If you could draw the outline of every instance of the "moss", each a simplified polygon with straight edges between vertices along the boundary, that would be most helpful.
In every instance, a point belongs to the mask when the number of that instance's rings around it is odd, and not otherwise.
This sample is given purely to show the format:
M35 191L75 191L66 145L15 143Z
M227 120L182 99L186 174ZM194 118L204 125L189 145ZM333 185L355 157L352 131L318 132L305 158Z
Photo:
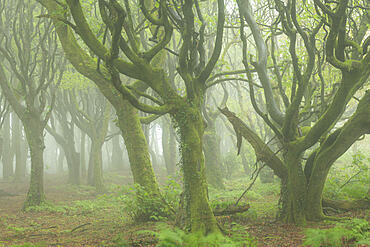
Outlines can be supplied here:
M25 118L29 121L27 123L23 123L24 125L26 135L30 150L31 158L31 176L30 185L24 205L24 209L30 206L37 206L41 204L45 199L43 181L44 166L43 157L43 151L45 147L43 137L43 130L42 125L38 117L33 117L29 116Z
M293 150L291 151L289 150L285 156L285 163L288 170L288 178L282 181L281 192L281 198L282 206L280 214L280 218L283 222L288 223L292 223L298 225L304 225L306 221L305 215L306 191L306 180L302 168L300 164L300 155Z
M120 110L117 114L118 118L118 123L122 133L126 146L130 162L130 165L134 180L134 182L145 188L148 192L152 193L159 194L159 187L155 177L154 173L150 159L147 142L145 138L137 112L137 111L134 107L130 105L128 101L125 101L121 106Z
M178 127L178 131L181 139L180 148L182 160L182 168L184 175L184 188L186 207L187 221L188 228L190 228L191 232L202 232L202 234L206 234L219 231L216 220L210 207L208 200L208 188L205 176L205 165L202 147L202 143L204 128L200 110L195 107L187 105L184 106L173 116L177 123Z

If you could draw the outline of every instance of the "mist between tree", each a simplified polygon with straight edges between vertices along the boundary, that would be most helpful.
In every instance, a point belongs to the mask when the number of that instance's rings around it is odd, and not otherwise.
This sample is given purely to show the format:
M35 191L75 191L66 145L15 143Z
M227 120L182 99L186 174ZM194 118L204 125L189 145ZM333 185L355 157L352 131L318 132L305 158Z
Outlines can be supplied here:
M369 196L370 70L369 1L275 0L252 1L144 0L46 0L28 1L0 0L0 246L311 246L364 246L369 244L368 224Z

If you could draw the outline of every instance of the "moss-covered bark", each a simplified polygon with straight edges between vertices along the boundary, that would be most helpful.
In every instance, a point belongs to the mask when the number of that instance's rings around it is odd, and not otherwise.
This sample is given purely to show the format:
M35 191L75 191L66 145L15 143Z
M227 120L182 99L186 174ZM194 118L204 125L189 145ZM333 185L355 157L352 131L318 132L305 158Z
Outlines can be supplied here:
M308 220L315 221L319 221L325 218L322 207L322 195L327 176L329 172L329 169L322 169L314 172L311 177L309 181L309 187L306 189L308 190L307 195L305 211L306 217Z
M288 223L292 223L300 225L304 224L306 220L305 215L306 189L306 181L302 167L301 160L301 154L297 153L295 149L291 148L286 154L284 158L287 169L287 178L282 180L281 189L281 208L279 214L279 218L284 222Z
M147 142L144 135L137 111L128 101L124 101L124 103L122 104L119 112L117 112L118 120L118 125L122 132L129 158L131 171L132 171L134 182L140 185L148 191L148 193L152 193L159 194L159 187L155 177L152 165L150 161L150 157Z
M177 123L181 141L180 145L182 162L182 167L184 178L184 186L187 220L187 224L192 232L201 232L202 234L206 234L219 231L216 220L210 207L208 200L208 191L205 170L205 163L203 153L203 135L204 131L203 120L199 109L192 107L186 105L178 110L174 115L174 117Z
M110 9L117 18L113 21L114 25L107 25L112 35L112 42L110 50L100 42L92 31L85 17L79 1L66 0L68 7L78 30L77 32L83 41L105 64L100 66L100 71L96 71L96 62L78 45L70 28L55 18L57 32L69 59L79 72L85 75L94 81L102 92L111 102L117 110L118 122L123 134L128 152L135 181L154 193L158 188L149 159L146 142L134 108L129 103L146 113L161 114L170 113L175 118L181 132L183 165L189 224L192 231L205 233L218 231L216 220L208 203L207 194L207 186L205 176L204 158L202 153L203 121L200 111L200 101L204 94L205 82L212 72L221 53L224 21L224 4L223 0L218 0L218 8L217 33L213 51L207 63L204 56L195 71L193 56L189 57L190 50L197 51L193 37L195 23L193 10L194 2L186 0L183 7L184 19L184 28L180 31L183 38L182 46L179 53L179 73L184 80L186 88L186 107L181 101L179 106L177 100L183 100L183 96L175 90L168 81L164 70L153 66L154 62L153 58L163 50L171 39L173 28L165 10L159 19L150 17L145 4L141 4L141 9L145 16L162 28L163 26L164 35L157 45L146 51L139 51L133 42L126 43L120 36L123 26L128 30L129 26L123 25L124 19L120 7L115 6ZM159 106L150 105L139 101L135 94L143 94L144 90L137 90L132 87L127 87L121 82L119 73L144 82L161 97L159 101L150 96ZM46 0L39 0L50 12L63 18L63 9L54 2ZM120 50L127 55L125 59L119 58ZM106 14L103 19L106 23L111 22ZM161 2L161 7L166 8L165 2ZM121 98L129 100L122 104Z
M44 169L43 152L45 148L44 144L42 123L39 120L39 116L30 116L25 119L29 120L24 125L25 132L26 134L31 156L31 172L30 185L24 205L24 209L31 206L37 206L44 202L45 199L44 190L43 178L44 174Z
M338 158L349 149L354 142L363 135L370 133L370 117L369 119L370 111L370 90L368 90L360 101L356 111L350 119L340 128L327 137L325 141L316 152L318 153L314 157L313 163L309 179L309 182L307 190L307 205L306 214L308 219L313 220L320 220L324 218L322 207L322 194L327 176L331 167Z
M238 135L242 135L253 147L259 160L266 162L282 180L281 195L281 206L280 219L285 222L289 223L302 224L307 220L321 220L325 218L322 208L322 195L326 179L330 169L333 164L360 136L370 133L370 120L368 116L370 115L370 91L367 91L360 101L356 111L348 121L342 126L326 137L320 146L312 152L307 161L304 172L302 168L303 161L302 157L304 152L301 146L303 142L298 141L285 143L285 152L282 161L268 149L252 130L233 114L226 109L221 110L233 125Z
M128 153L131 167L135 182L154 191L159 191L159 187L156 181L152 167L150 162L147 144L142 131L137 110L131 106L129 102L123 98L111 82L109 73L103 64L98 72L96 69L96 62L78 44L71 29L66 26L59 20L53 19L58 36L68 59L71 62L78 72L92 80L97 86L101 92L109 101L115 109L118 120L118 125L122 133ZM50 1L40 1L50 12L63 18L63 9L57 3ZM142 70L136 73L142 75Z
M102 165L102 148L103 142L100 141L92 138L90 154L89 167L89 172L88 182L89 184L95 187L98 192L103 192L104 190L103 180Z

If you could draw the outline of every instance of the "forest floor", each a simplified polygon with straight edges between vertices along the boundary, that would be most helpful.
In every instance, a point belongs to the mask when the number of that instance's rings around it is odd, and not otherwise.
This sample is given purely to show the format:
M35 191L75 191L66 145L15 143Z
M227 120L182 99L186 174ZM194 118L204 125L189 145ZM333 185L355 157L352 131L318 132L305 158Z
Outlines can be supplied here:
M102 195L97 195L92 187L86 186L74 186L65 184L65 177L47 175L45 181L45 192L49 204L34 209L26 212L22 211L22 207L28 187L27 181L20 183L11 183L0 180L0 246L127 246L119 243L123 239L131 246L155 246L156 241L152 235L137 235L138 230L156 230L156 223L136 224L129 220L123 211L122 206L117 204L109 195L120 189L120 185L131 183L129 175L107 174L105 180L109 193ZM238 216L232 216L218 217L220 224L226 226L237 224L258 242L258 246L278 247L283 246L301 246L304 235L304 228L329 228L335 224L328 222L318 223L309 223L304 227L298 227L279 223L274 220L276 212L277 194L266 193L263 197L254 192L249 194L248 200L251 205L249 212ZM362 211L344 213L336 216L341 217L352 217L365 218L367 212Z

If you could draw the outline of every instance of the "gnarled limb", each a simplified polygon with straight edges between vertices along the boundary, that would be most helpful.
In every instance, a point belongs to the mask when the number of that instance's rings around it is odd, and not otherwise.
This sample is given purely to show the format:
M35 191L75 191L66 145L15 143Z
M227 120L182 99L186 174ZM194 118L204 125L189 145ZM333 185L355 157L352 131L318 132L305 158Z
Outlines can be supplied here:
M251 30L257 47L258 55L258 60L255 64L255 68L259 76L259 78L264 89L265 98L267 107L267 109L273 120L280 124L283 124L284 115L278 108L273 95L271 84L269 78L267 74L267 48L264 40L263 40L261 32L254 18L253 13L252 7L249 0L237 0L240 12L247 22Z
M237 136L239 138L243 137L249 142L255 151L257 159L266 163L274 172L279 178L284 179L287 174L287 169L283 163L265 143L259 138L257 134L252 130L240 119L236 116L233 112L229 111L227 107L223 109L219 109L228 119L233 126Z
M322 212L321 197L324 186L329 170L334 163L344 152L348 150L351 146L360 136L370 133L370 118L369 120L370 112L370 91L369 89L361 100L354 115L345 124L330 135L315 154L315 155L309 158L310 171L307 171L306 176L309 180L307 192L307 198L310 206L307 210L307 217L313 219L319 219L323 217Z

